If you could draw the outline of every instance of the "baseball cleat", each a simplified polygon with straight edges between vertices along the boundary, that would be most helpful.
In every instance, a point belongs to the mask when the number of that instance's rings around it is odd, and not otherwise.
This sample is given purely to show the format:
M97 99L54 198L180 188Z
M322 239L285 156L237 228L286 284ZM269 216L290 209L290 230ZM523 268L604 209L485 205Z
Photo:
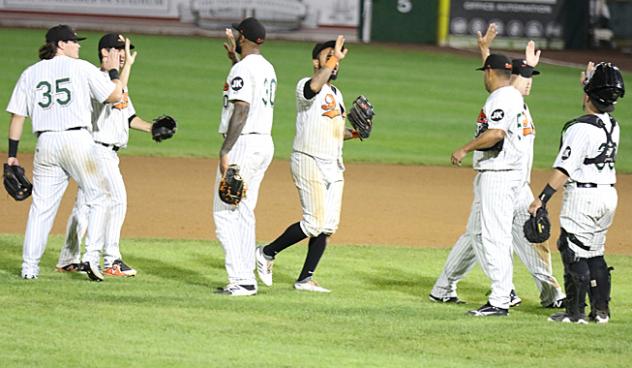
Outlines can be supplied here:
M551 322L571 323L582 324L587 324L587 320L586 322L585 317L583 314L577 316L573 316L565 312L559 312L561 313L556 313L550 316L547 320Z
M80 271L80 267L81 268L79 263L71 263L64 266L57 266L56 269L57 272L65 273L66 272L71 273L75 273Z
M609 321L609 316L608 312L600 311L595 312L597 313L591 313L590 317L589 315L589 320L598 324L607 324Z
M515 290L512 289L510 293L510 301L509 306L511 307L515 307L521 304L522 300L516 293Z
M306 280L298 282L295 282L294 287L294 289L302 291L308 291L315 292L328 293L332 291L323 287L319 286L317 282L311 279Z
M120 259L118 259L113 262L111 267L105 268L104 273L111 276L119 276L132 277L136 275L137 271L126 264Z
M471 310L466 313L467 314L478 317L497 316L508 316L509 311L506 309L492 306L489 302L475 310Z
M545 306L545 308L555 309L564 308L565 306L565 299L563 298L561 299L559 299Z
M258 246L255 251L256 267L259 278L265 286L272 286L273 282L272 275L272 270L274 261L267 258L263 252L263 246Z
M460 299L456 296L452 297L437 297L431 294L428 295L429 300L436 303L449 304L465 304L466 302Z
M235 284L231 283L222 288L217 288L215 291L216 294L219 294L231 296L249 296L256 295L257 291L256 285L247 285Z
M28 280L33 280L38 279L38 275L32 274L23 274L22 277L23 279Z
M81 265L81 270L84 271L90 280L99 282L103 281L104 277L99 268L99 266L97 263L89 262L83 262Z

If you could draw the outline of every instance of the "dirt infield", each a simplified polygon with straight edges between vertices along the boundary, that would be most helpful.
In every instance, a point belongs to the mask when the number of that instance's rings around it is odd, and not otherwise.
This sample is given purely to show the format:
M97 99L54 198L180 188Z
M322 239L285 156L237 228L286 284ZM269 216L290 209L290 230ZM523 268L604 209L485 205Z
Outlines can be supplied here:
M450 247L464 229L471 204L473 171L468 168L452 168L365 164L347 164L346 184L340 230L332 237L332 243L345 244L392 245L422 247ZM122 237L139 237L185 239L215 239L214 227L211 214L213 184L216 160L207 159L121 157L121 165L128 191L128 213ZM263 182L257 212L257 238L264 242L273 239L291 223L300 219L301 213L297 192L291 180L288 161L274 160ZM632 227L625 225L632 216L632 175L618 175L619 206L614 224L609 233L607 248L609 253L632 254ZM30 200L23 202L16 202L6 195L0 195L0 233L24 233ZM65 196L52 233L62 234L73 203L76 187L72 184ZM534 185L539 191L548 175L548 171L535 171ZM560 194L552 200L551 211L554 215L559 214ZM31 172L32 156L21 155L21 163ZM558 222L553 218L555 228Z

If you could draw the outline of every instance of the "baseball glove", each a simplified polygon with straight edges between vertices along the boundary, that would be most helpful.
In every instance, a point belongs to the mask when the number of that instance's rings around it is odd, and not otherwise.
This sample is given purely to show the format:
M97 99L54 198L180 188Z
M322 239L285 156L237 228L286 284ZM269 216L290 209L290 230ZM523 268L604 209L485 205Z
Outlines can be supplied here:
M32 185L25 175L23 167L16 165L9 165L4 163L3 182L5 188L11 197L18 201L24 200L30 196L32 192Z
M358 133L361 140L369 137L372 129L372 120L375 113L371 104L365 96L359 96L354 101L348 114L348 118L352 126Z
M534 243L542 243L549 239L550 236L551 226L547 211L544 207L540 207L536 212L535 216L531 215L529 219L525 223L523 227L525 237L529 242Z
M176 121L170 116L166 115L162 115L153 120L153 123L151 129L152 137L154 141L159 142L163 140L171 138L176 132Z
M239 173L240 170L238 165L234 164L229 165L223 177L220 182L218 191L220 199L224 202L231 205L237 206L246 195L246 191L243 179L242 178Z

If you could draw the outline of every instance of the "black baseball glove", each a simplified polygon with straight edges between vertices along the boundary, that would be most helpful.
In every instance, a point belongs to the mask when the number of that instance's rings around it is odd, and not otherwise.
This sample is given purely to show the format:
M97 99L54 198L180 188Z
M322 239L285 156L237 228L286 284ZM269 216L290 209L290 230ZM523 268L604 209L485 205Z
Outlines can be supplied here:
M239 173L240 170L238 165L234 164L229 165L223 177L220 182L218 191L220 199L224 202L235 206L239 204L246 194L246 190L244 182Z
M369 137L372 129L372 120L375 113L371 104L365 96L359 96L354 101L348 114L348 118L352 126L358 133L361 140Z
M162 115L153 120L151 131L153 140L157 142L161 142L163 140L171 138L176 132L176 121L170 116L166 115Z
M3 184L8 193L17 201L21 201L29 197L32 192L32 185L25 175L23 167L16 165L9 165L5 163L4 165L3 178Z
M531 215L529 219L525 223L523 227L525 237L529 242L534 243L542 243L549 239L550 236L551 226L547 211L544 207L540 207L536 212L535 216Z

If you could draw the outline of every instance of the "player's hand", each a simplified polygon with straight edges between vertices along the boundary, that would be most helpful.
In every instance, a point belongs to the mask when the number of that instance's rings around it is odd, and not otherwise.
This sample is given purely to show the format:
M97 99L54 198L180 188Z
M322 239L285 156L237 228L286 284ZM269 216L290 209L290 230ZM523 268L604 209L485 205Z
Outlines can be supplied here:
M586 70L581 72L580 79L580 83L583 87L593 75L595 68L595 64L591 61L586 65Z
M451 157L451 161L452 165L461 166L462 161L466 155L467 153L464 149L460 148L452 153Z
M232 31L230 28L226 28L225 31L226 36L227 40L224 44L224 48L226 49L228 58L234 63L237 63L239 60L237 56L236 49L236 42Z
M484 36L477 30L477 42L482 55L483 59L486 59L490 52L489 49L491 45L497 34L497 27L495 23L490 23L486 32Z
M334 49L334 55L339 61L341 60L347 55L348 49L344 48L344 45L345 39L343 35L338 35L336 39L336 41Z
M20 165L18 159L15 157L9 157L7 160L7 164L11 166L18 166Z
M220 174L223 178L223 176L228 168L229 164L229 158L227 154L220 156L219 168L220 170Z
M112 49L109 49L107 54L103 58L103 65L104 69L108 71L112 69L120 70L120 64L121 54L120 50L114 48L110 48Z
M128 62L131 67L135 61L135 59L137 55L137 51L131 52L130 45L131 45L131 41L129 38L125 38L125 59L126 65Z
M535 215L537 211L541 206L542 208L542 203L540 199L539 198L535 198L528 208L528 212L533 215Z
M535 44L532 40L528 42L528 43L525 50L525 58L527 65L531 66L532 67L536 67L539 62L541 51L542 50L539 50L535 51Z

